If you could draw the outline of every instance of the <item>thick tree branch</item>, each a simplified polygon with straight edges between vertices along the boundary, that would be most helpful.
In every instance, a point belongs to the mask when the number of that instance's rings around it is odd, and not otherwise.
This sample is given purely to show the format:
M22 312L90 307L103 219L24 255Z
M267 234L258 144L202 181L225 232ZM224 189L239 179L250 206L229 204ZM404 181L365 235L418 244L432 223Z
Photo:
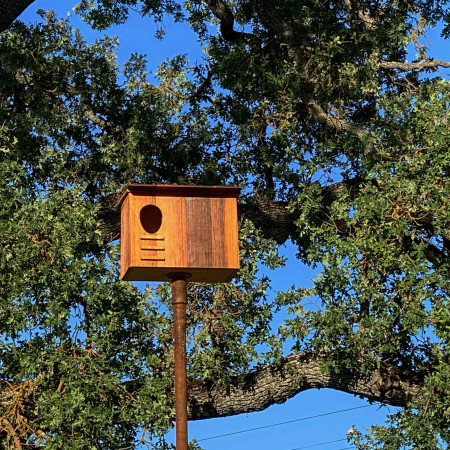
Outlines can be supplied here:
M231 42L239 39L249 37L253 37L253 35L243 32L239 32L234 29L234 24L235 20L234 16L232 12L224 2L220 0L207 0L208 5L214 15L220 22L220 31L224 39Z
M450 68L450 62L446 62L441 60L425 60L420 62L410 63L395 62L385 61L380 61L379 63L380 67L387 69L397 69L403 71L419 70L432 69L436 69L440 67L445 68Z
M329 388L359 396L371 400L395 406L405 407L413 398L417 396L424 385L424 375L384 363L367 375L346 369L341 369L335 374L325 374L320 368L333 355L316 352L306 352L286 356L280 365L266 365L244 375L235 377L227 384L223 385L207 380L197 380L190 383L188 390L189 415L192 420L227 416L263 410L274 404L283 403L299 393L309 389Z
M328 113L314 100L311 98L307 101L308 110L315 120L327 128L337 133L345 131L349 131L353 133L357 136L364 146L364 153L366 156L371 154L379 158L375 150L374 141L369 132L365 129L349 122L341 118L339 118Z
M188 400L189 416L191 420L196 420L234 415L264 410L272 405L283 403L301 392L311 389L329 388L393 406L407 407L410 401L419 394L424 385L425 373L410 371L382 362L368 374L361 374L358 370L339 367L340 358L339 354L310 351L293 354L285 357L279 365L270 364L264 365L248 373L233 377L225 385L212 380L195 380L188 383ZM2 381L0 385L0 410L6 410L17 394L17 387L25 383ZM335 360L338 368L331 374L326 374L322 364ZM139 381L129 381L124 383L131 392L139 389Z
M28 6L34 2L34 0L0 0L0 32L2 32L9 28L9 27L13 22Z

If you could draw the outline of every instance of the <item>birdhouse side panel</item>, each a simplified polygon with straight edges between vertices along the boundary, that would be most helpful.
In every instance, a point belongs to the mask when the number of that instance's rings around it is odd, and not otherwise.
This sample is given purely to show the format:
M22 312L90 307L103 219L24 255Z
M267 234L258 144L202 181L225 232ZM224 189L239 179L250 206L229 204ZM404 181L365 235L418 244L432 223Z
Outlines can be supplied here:
M121 278L124 277L131 264L131 240L130 217L130 200L128 195L124 200L121 205L121 228L120 241L121 263Z
M238 233L237 199L233 198L227 198L225 201L224 226L224 233L225 265L226 267L238 269L240 267L239 248L238 242L239 238Z

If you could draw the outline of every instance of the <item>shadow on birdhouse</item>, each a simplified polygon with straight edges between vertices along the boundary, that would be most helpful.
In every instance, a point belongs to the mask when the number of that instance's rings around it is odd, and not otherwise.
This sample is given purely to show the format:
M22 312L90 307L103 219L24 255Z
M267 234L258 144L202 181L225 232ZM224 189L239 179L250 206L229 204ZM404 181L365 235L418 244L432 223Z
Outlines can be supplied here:
M239 268L237 200L241 187L158 185L144 185L134 184L127 187L119 202L121 206L121 276L123 280L170 281L174 272L184 272L189 274L189 281L200 282L229 282Z

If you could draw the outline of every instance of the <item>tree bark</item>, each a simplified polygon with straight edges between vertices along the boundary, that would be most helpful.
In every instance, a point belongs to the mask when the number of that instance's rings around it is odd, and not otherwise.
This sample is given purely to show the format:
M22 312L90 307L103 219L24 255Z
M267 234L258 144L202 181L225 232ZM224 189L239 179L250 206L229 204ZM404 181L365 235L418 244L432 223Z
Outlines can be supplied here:
M286 356L280 365L266 365L244 375L233 377L229 383L223 385L209 380L198 380L191 382L188 388L188 404L190 420L195 420L227 416L264 410L274 404L283 403L303 391L311 389L329 388L348 393L370 400L405 408L411 400L418 395L424 385L424 374L401 369L383 362L368 375L362 375L356 371L342 369L331 375L323 372L320 367L333 355L316 352L305 352Z
M261 411L272 405L283 403L301 392L311 389L328 388L348 393L368 400L405 408L413 398L417 397L424 386L425 372L415 372L382 362L367 375L362 374L355 369L339 368L332 374L324 373L323 364L332 359L339 365L340 358L339 354L310 351L292 354L284 358L279 365L269 364L261 366L251 372L231 378L227 383L221 384L213 380L195 380L188 383L188 414L190 420L197 420L228 416ZM8 406L17 394L17 386L24 383L2 381L0 385L0 410ZM139 390L139 381L129 381L125 383L131 391Z
M9 28L13 22L30 4L34 2L34 0L0 0L0 12L1 10L0 19L0 32L2 32Z

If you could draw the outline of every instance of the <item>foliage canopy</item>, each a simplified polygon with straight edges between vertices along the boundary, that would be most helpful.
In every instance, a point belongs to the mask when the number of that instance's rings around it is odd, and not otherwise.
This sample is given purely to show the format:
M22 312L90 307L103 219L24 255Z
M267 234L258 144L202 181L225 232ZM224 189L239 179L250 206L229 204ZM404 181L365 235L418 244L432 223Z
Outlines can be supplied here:
M238 184L246 187L240 201L242 268L233 285L191 285L189 295L189 339L190 415L196 419L254 411L313 387L330 387L403 408L384 426L348 436L358 449L411 447L423 449L446 448L450 440L449 276L450 226L450 83L441 73L450 63L429 58L425 33L439 25L444 39L449 35L450 16L444 1L262 0L144 0L81 0L76 10L94 28L103 29L126 20L131 7L159 23L168 15L191 26L205 50L204 62L192 66L186 57L177 55L161 64L151 83L144 56L134 55L120 68L115 58L117 43L111 37L88 44L67 20L42 12L42 23L31 25L16 21L0 34L0 380L0 437L5 448L88 449L133 447L138 429L159 448L167 448L162 436L171 425L173 411L170 292L166 285L143 291L118 279L118 194L128 182L159 183ZM282 268L285 262L277 251L289 238L298 248L298 259L319 271L311 289L297 284L271 297L269 278L260 275L259 267ZM257 390L262 376L277 391L276 371L293 380L289 390L259 404L239 383L249 371ZM237 392L230 409L225 391L232 382ZM278 328L271 324L281 316L284 320ZM407 62L408 51L416 54L413 62Z

